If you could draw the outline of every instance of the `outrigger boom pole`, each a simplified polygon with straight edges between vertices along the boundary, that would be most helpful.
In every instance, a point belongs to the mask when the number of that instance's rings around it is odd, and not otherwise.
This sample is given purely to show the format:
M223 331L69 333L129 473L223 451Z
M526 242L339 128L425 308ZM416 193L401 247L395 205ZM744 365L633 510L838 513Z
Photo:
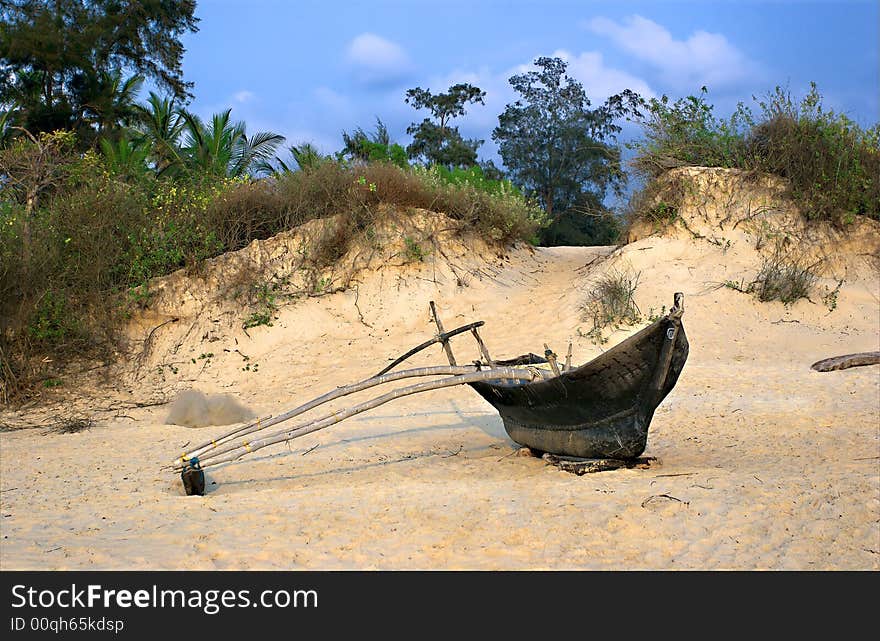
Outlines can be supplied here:
M482 320L445 332L432 300L430 306L432 317L438 329L438 336L410 350L374 376L336 389L317 397L298 407L277 416L268 416L236 428L185 452L172 464L171 468L181 472L187 494L204 494L204 468L235 460L270 445L289 441L325 428L351 417L402 397L443 388L489 380L530 382L543 376L538 370L496 366L476 329L484 325ZM284 429L266 434L263 430L293 418L334 400L383 384L411 378L431 376L445 376L439 380L424 382L397 389L341 411L336 411L288 429ZM442 344L450 365L416 368L392 373L388 372L408 358L436 343ZM471 365L457 365L449 342L449 338L469 331L472 333L488 368L478 361ZM259 433L257 440L250 438Z

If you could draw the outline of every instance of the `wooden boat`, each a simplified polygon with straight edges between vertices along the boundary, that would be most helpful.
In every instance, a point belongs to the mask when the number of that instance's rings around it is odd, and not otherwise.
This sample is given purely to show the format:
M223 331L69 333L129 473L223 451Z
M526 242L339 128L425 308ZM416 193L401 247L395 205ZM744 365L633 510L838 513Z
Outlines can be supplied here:
M558 376L529 383L505 381L480 381L469 384L500 413L506 432L512 440L539 452L586 458L634 459L645 451L649 424L657 407L675 385L687 359L689 346L682 324L682 296L678 293L670 313L586 364L576 368L561 371Z
M480 321L445 332L432 301L429 306L439 333L401 356L373 377L333 390L279 416L267 417L237 428L184 452L170 467L181 474L187 494L204 494L204 468L234 461L270 445L288 442L404 396L457 385L469 385L500 412L506 431L513 441L543 453L583 458L634 459L645 450L649 424L659 403L667 396L676 383L687 358L689 346L682 324L683 296L677 292L671 312L583 366L571 367L571 345L564 365L558 364L554 353L545 345L544 358L531 354L507 360L493 361L477 330L485 324ZM273 433L265 430L347 395L389 383L418 377L440 378L399 388L354 406ZM443 346L449 365L391 371L415 354L439 342ZM483 359L468 365L457 365L449 339L470 331L478 344Z

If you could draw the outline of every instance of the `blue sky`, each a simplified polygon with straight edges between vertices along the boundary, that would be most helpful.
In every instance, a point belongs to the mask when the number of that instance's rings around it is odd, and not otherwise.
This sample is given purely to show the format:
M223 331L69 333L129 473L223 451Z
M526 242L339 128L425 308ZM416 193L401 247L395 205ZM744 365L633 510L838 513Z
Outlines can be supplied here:
M473 106L458 124L464 135L486 139L481 158L496 157L490 134L506 104L516 99L507 81L541 55L557 55L569 60L569 73L582 83L595 104L626 87L648 96L680 97L708 86L709 97L721 114L728 113L740 99L746 101L781 84L800 97L815 80L828 105L868 127L880 120L880 2L843 0L837 2L718 0L666 2L523 0L420 1L384 0L338 2L307 0L198 0L199 33L185 36L184 76L195 84L191 109L204 116L231 106L233 118L247 121L248 131L270 130L287 136L287 144L311 141L327 154L341 148L341 132L360 126L370 132L378 115L398 143L407 144L406 126L425 117L404 103L405 90L417 86L441 92L456 82L470 82L487 91L486 106Z

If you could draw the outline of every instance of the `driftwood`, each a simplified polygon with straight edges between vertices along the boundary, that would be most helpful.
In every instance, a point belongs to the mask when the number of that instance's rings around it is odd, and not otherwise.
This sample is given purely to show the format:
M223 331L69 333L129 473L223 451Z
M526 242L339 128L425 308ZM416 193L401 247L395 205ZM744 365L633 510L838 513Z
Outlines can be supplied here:
M560 456L549 453L545 453L542 458L549 464L553 465L564 471L580 476L585 474L624 468L629 469L635 468L644 469L648 468L657 459L653 457L644 457L626 460L605 458L591 459L584 459L573 457Z
M880 364L880 351L876 352L869 352L844 355L829 358L818 361L810 367L814 370L824 372L840 370L861 366Z

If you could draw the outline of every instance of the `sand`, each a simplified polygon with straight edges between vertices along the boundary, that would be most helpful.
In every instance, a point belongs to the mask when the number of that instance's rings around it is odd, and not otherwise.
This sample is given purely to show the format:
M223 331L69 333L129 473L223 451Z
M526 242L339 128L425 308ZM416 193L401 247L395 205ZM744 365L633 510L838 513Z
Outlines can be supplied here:
M78 408L96 418L92 428L71 435L26 428L0 433L0 568L14 569L880 569L880 367L872 366L827 373L811 371L810 363L829 356L880 349L880 281L875 260L876 227L836 267L846 271L834 305L821 300L766 304L721 284L753 275L760 260L753 231L725 226L714 243L678 229L615 248L515 248L505 253L433 251L414 265L391 260L362 274L348 291L283 302L272 325L241 330L240 317L221 306L185 309L189 315L156 331L148 355L93 388L62 391L56 410ZM301 439L209 471L206 497L185 497L179 477L161 469L189 445L225 431L226 427L191 428L163 424L169 406L130 407L135 401L165 400L181 389L230 394L260 415L277 414L329 389L373 374L391 359L433 335L427 301L435 299L447 329L473 320L486 320L483 336L493 356L542 351L544 341L561 354L571 339L576 362L585 362L648 322L607 334L608 343L598 345L586 335L591 328L580 310L594 280L610 270L641 272L636 301L645 317L671 305L673 292L684 291L690 356L679 382L653 418L646 455L658 458L651 467L574 476L533 457L518 456L495 411L467 387L410 397ZM462 336L452 344L461 362L479 357L472 339ZM31 408L1 416L9 424L50 418ZM437 346L409 361L413 365L445 363ZM153 327L169 317L174 302L157 301ZM839 272L827 273L817 284L818 292L835 288Z

